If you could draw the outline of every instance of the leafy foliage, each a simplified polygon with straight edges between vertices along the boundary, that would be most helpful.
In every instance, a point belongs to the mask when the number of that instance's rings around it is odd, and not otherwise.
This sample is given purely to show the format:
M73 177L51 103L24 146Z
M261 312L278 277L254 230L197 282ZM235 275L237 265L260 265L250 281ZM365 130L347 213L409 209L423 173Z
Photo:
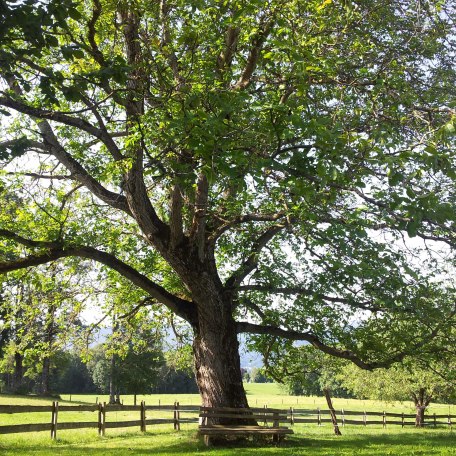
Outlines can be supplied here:
M256 333L251 342L266 355L281 345L280 339L305 341L325 352L369 368L388 365L416 352L431 358L448 342L441 334L454 334L455 158L454 44L456 10L449 1L400 1L324 1L221 2L208 0L191 3L82 1L2 3L2 15L9 23L0 34L3 85L0 100L5 125L0 146L2 207L0 214L0 271L6 272L57 260L74 267L73 256L102 264L93 270L116 288L120 298L110 300L105 311L115 305L117 314L142 316L138 309L150 308L156 321L173 323L173 314L187 321L196 335L194 349L210 367L199 372L215 372L214 354L231 356L223 373L212 374L222 385L224 376L233 375L229 385L241 385L239 369L234 332ZM29 34L24 32L25 17L36 19Z

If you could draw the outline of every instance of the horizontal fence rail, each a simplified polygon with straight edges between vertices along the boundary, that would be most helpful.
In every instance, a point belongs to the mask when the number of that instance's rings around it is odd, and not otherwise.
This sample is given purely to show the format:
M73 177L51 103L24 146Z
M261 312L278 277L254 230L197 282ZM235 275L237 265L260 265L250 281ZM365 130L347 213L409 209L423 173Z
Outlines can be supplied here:
M406 426L415 425L416 414L410 414L387 412L357 411L343 410L335 411L338 420L343 427L345 424L366 426L369 425L383 425L384 428L388 425L397 425ZM329 410L295 409L290 407L289 414L291 424L304 423L313 423L319 425L326 423L332 423ZM446 425L451 426L456 423L456 415L446 414L434 414L425 415L423 425L428 426Z
M172 424L174 429L178 431L183 423L199 423L200 419L199 415L209 408L192 405L180 405L178 401L171 405L146 405L144 401L139 405L111 405L106 403L94 405L60 405L57 401L48 406L40 405L0 405L0 424L2 414L47 413L51 416L47 423L0 425L0 435L5 434L46 431L51 433L51 437L55 439L57 435L57 430L65 430L89 428L98 429L99 436L104 436L107 429L131 427L137 427L144 433L149 425ZM340 425L358 425L362 426L375 425L399 425L403 427L414 425L416 416L411 414L384 412L339 410L335 412ZM297 409L292 407L288 410L270 408L266 406L262 408L254 407L250 408L258 422L266 419L268 413L275 412L280 413L280 421L295 424L316 424L320 426L326 423L332 423L329 410L313 409ZM441 425L450 426L456 423L456 414L434 414L424 416L424 426L435 426ZM78 421L68 422L60 419L65 412L91 412L95 415L91 421ZM109 414L115 412L138 412L137 419L109 420ZM163 414L162 416L147 416L150 411L152 415Z
M28 424L0 425L0 434L23 433L29 432L50 431L52 439L56 438L58 429L63 430L89 428L97 428L99 436L105 436L106 429L132 427L137 427L144 433L149 425L172 424L175 430L180 430L181 423L198 423L200 410L200 406L182 406L177 402L172 405L147 406L144 401L139 405L112 405L108 404L86 405L61 405L57 402L53 402L51 406L20 406L0 405L0 424L1 422L1 414L34 413L50 413L50 421L46 423ZM59 422L63 412L92 412L97 414L92 421ZM138 419L130 419L111 421L108 415L113 412L138 412ZM164 413L164 417L147 417L147 411Z

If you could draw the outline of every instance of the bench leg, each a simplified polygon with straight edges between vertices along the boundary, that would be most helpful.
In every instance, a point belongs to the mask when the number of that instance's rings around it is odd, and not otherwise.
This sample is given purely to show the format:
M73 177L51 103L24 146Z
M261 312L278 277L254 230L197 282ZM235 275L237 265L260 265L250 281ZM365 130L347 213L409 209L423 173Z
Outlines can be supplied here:
M211 444L209 435L204 435L204 441L205 445L209 447L210 445Z

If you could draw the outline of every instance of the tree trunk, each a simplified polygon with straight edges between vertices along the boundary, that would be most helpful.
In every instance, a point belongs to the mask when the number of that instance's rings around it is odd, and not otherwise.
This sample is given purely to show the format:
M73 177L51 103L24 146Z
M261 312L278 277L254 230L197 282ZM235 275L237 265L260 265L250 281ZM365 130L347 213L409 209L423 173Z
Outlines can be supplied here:
M416 410L415 427L424 427L425 410L428 406L432 400L432 393L430 393L424 388L420 388L417 394L413 392L412 395L415 404Z
M248 404L245 391L243 387L236 324L232 315L232 309L231 302L215 292L211 292L211 288L207 286L204 290L206 295L201 294L201 300L198 300L198 322L193 326L194 334L193 350L195 363L197 384L199 389L203 406L216 407L226 407L247 408Z
M421 405L416 405L416 411L415 426L418 427L424 427L424 416L426 407Z
M115 369L115 356L113 353L111 356L110 368L109 381L109 404L115 404L116 402L115 387L114 381Z
M234 320L226 321L214 314L210 319L205 318L195 330L193 348L196 371L196 378L203 406L216 407L229 407L248 408L248 403L242 381L239 352L239 345Z
M337 422L337 418L335 410L332 404L332 401L330 395L330 390L327 388L323 388L324 395L326 399L327 403L330 413L332 423L334 427L335 436L336 435L342 435Z
M43 360L42 374L41 379L41 383L40 394L44 396L48 396L49 394L50 371L50 357L46 356Z
M19 352L15 352L14 357L14 372L12 380L12 391L20 393L22 389L23 381L24 370L23 367L23 356Z

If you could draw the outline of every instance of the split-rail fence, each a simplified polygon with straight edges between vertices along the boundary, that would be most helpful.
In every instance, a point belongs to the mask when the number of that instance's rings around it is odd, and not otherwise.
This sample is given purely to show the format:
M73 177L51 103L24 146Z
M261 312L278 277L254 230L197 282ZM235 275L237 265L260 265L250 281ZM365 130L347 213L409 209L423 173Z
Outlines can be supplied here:
M200 407L195 405L180 405L178 401L171 405L146 405L144 401L139 405L111 405L106 403L93 405L61 405L57 402L53 402L51 406L41 405L0 405L0 434L7 434L46 431L50 432L52 438L56 438L58 430L66 430L88 428L98 429L99 436L104 436L107 429L133 427L138 427L140 431L145 432L148 426L164 424L172 424L175 430L180 430L182 423L199 423ZM381 425L385 427L391 425L409 426L415 424L415 415L411 414L384 412L340 410L336 412L337 418L342 426L349 425ZM287 419L291 425L305 423L311 423L321 425L332 422L329 410L315 410L291 408L287 411ZM2 425L2 414L34 413L44 412L50 413L50 420L46 423L12 424ZM435 413L425 416L424 426L453 426L456 422L456 415ZM92 412L96 415L92 421L60 421L65 412ZM109 419L113 412L138 412L138 419L121 420ZM146 416L152 412L153 417Z

